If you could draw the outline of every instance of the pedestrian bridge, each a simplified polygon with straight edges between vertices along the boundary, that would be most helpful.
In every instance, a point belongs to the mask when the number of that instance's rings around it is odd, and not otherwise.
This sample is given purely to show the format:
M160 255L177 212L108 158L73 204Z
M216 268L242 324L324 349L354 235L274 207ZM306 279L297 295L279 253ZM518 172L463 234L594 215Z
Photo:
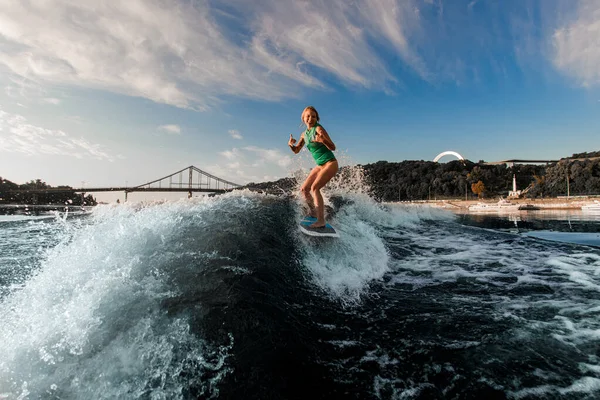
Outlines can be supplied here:
M125 192L125 197L127 200L127 194L133 192L187 192L191 198L192 192L223 193L234 189L242 185L237 184L215 176L200 169L194 166L190 166L183 169L162 177L140 185L129 187L90 187L72 188L68 187L40 189L14 190L12 193L45 193L68 192L81 193L106 192Z

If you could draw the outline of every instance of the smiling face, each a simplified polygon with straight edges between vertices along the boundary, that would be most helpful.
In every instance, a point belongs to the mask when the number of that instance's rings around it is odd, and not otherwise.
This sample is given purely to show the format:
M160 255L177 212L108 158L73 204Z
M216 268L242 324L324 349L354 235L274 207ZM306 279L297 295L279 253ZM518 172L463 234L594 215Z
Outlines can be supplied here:
M312 107L307 107L303 112L302 117L302 121L306 124L307 128L313 127L318 121L319 119L318 112Z

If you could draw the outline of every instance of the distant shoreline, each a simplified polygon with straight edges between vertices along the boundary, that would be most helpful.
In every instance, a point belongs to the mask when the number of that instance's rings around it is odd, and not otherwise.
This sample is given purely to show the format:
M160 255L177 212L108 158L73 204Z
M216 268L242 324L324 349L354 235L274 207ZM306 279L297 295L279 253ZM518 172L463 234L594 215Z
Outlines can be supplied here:
M532 205L542 210L579 210L583 205L595 203L593 198L580 198L574 197L568 198L566 197L562 198L524 199L507 199L512 203L523 205ZM497 203L498 199L463 200L460 199L447 199L443 200L422 200L412 201L390 202L393 204L427 204L436 207L447 209L463 210L467 211L469 206L481 203L489 204L491 205Z
M94 207L94 206L66 204L25 204L0 204L0 209L21 209L25 208L32 209L54 209L63 208L61 209L68 208L81 208Z
M0 215L38 215L53 211L68 212L90 211L94 206L69 205L62 204L40 205L16 204L0 204Z
M594 203L594 197L562 197L558 198L528 199L507 199L513 203L523 205L529 204L543 209L566 210L581 209L581 206ZM454 199L398 201L390 202L382 202L385 204L425 204L440 208L462 210L468 210L468 207L479 203L494 204L498 202L498 198L494 199L484 199L474 200ZM9 211L23 211L27 210L46 211L60 210L63 211L66 209L70 210L90 209L96 207L87 205L57 204L31 205L33 204L0 204L0 214Z

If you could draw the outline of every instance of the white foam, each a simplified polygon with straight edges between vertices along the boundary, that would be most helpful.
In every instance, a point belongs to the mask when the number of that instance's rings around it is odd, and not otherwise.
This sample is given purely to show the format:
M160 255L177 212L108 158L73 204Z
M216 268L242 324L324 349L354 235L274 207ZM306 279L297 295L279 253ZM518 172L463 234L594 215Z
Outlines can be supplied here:
M326 204L330 196L334 195L343 197L344 203L330 222L341 236L334 241L328 242L326 246L315 246L313 241L300 238L303 243L304 255L303 261L311 273L317 285L345 304L354 304L359 301L371 283L380 279L389 271L390 258L385 239L397 236L399 231L414 229L426 220L451 220L455 218L452 213L430 207L394 205L377 203L367 195L368 189L362 181L362 169L352 169L353 178L346 181L339 179L332 184L332 188L323 191ZM298 199L298 209L301 209L302 200ZM301 218L300 212L295 218Z
M549 280L542 273L553 256L562 257L561 251L545 249L541 252L521 240L508 240L514 235L485 231L480 229L458 226L454 229L451 222L443 221L441 225L437 224L430 225L427 229L406 230L400 237L405 244L398 244L407 255L403 258L393 262L392 269L395 275L389 284L405 283L412 284L416 288L425 285L436 285L442 282L454 282L460 278L470 278L490 284L511 287L518 285L540 284L552 286L561 286L560 282ZM508 285L503 278L512 277L517 281ZM457 234L450 230L456 230Z
M560 255L548 259L547 264L553 267L554 270L562 274L566 275L571 282L576 283L579 288L588 290L599 291L600 285L597 281L600 274L600 256L592 253L578 253L580 254Z
M585 371L593 372L597 374L600 374L600 365L596 365L585 363L580 363L579 365L582 370Z
M197 213L190 213L200 219L202 208L214 207L214 200L147 206L97 207L88 223L64 224L64 239L48 253L37 274L2 300L0 310L0 387L12 397L43 396L47 393L68 396L72 392L87 398L142 397L152 380L153 395L171 397L190 382L178 382L180 369L195 364L214 369L227 357L227 349L222 349L222 354L212 357L210 347L189 331L189 327L185 319L167 319L160 307L161 300L171 295L162 280L161 273L152 262L156 249L180 228L182 217L181 210L195 207ZM180 348L189 348L189 353L180 361Z
M562 394L575 393L587 393L600 392L600 379L593 377L583 377L575 382L567 388L561 389L558 391Z
M298 239L303 245L303 263L310 272L316 284L332 296L340 300L344 304L353 304L360 300L366 289L371 282L382 278L388 270L389 255L382 238L378 235L376 224L372 222L368 222L373 215L379 215L379 220L385 220L385 211L380 209L375 205L365 204L366 198L354 197L352 205L345 205L330 222L341 236L318 245L314 239L309 239L298 233ZM301 218L299 213L297 219Z
M511 398L518 399L527 398L533 396L535 396L540 398L544 398L551 394L555 394L558 388L552 385L542 385L535 387L530 388L526 388L516 391L511 391L508 393Z
M399 379L391 379L382 377L378 375L374 378L373 385L373 390L377 398L408 399L416 398L423 390L436 387L432 384L428 383L417 384L411 387L405 388L407 382Z
M600 323L595 321L586 319L578 321L577 322L565 316L561 315L554 318L563 323L562 333L557 333L553 334L553 337L567 344L574 345L578 345L596 342L600 337Z
M342 348L352 347L360 345L360 342L355 341L351 340L331 340L326 342L329 343L337 347Z
M413 230L399 230L394 238L394 252L400 255L391 261L389 286L407 285L417 292L424 287L456 282L466 278L474 294L461 292L450 299L454 307L471 307L476 303L489 305L489 317L498 320L514 319L518 323L510 332L511 340L525 343L543 341L554 342L574 348L587 358L585 365L580 367L587 374L597 374L600 370L600 361L593 352L600 337L600 310L595 295L600 287L600 254L582 247L558 246L550 242L541 242L506 233L462 226L445 219L424 225L418 223ZM509 393L514 398L540 397L574 392L595 393L599 390L596 378L582 378L566 388L550 385L542 385ZM552 371L538 370L535 374L552 377ZM480 294L492 292L489 298Z

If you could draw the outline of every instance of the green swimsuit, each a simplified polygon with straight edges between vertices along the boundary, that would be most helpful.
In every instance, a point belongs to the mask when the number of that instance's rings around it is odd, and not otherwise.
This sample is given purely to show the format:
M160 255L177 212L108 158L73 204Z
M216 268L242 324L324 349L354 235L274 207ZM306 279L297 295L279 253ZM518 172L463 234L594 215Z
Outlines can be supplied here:
M335 157L332 151L327 148L324 144L312 141L316 133L316 128L321 125L317 123L314 127L305 130L304 134L308 149L311 153L317 165L321 166L330 161L335 160Z

